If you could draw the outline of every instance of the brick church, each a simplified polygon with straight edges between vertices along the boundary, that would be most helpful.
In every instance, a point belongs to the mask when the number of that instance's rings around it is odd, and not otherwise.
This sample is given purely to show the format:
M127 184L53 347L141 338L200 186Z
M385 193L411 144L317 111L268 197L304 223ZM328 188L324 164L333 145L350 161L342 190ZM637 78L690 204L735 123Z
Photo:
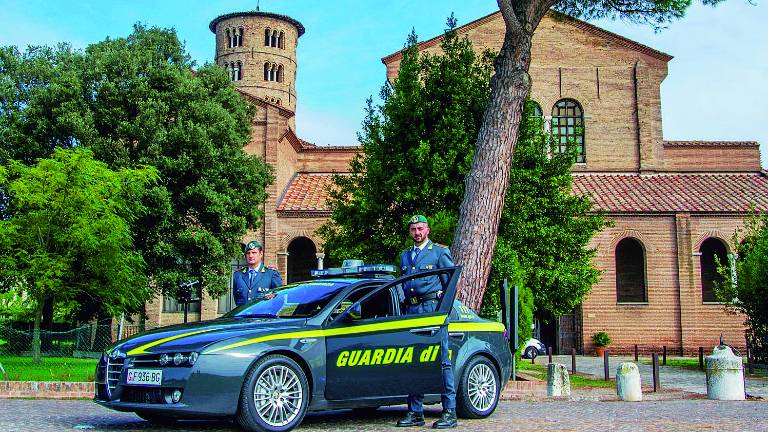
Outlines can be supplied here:
M663 139L660 91L671 56L576 19L557 19L552 15L544 17L535 34L530 72L534 82L530 97L537 103L547 129L577 143L579 152L573 171L573 193L589 195L597 208L602 209L613 224L594 237L589 246L598 249L595 264L603 274L578 310L542 328L540 338L560 351L592 351L591 334L605 330L613 340L612 351L627 351L636 344L644 351L667 345L673 352L713 346L722 332L729 343L744 346L743 316L727 314L714 296L713 284L717 277L715 257L727 263L734 249L733 234L742 225L751 205L762 211L768 210L768 180L761 168L758 142L667 141ZM216 38L215 62L228 71L234 86L258 108L247 153L260 155L273 169L276 181L269 187L262 228L246 237L264 242L266 263L277 267L287 283L308 278L310 269L323 265L323 246L315 231L328 219L327 190L334 174L346 172L357 147L315 145L300 138L295 126L297 45L306 28L292 17L267 12L253 11L219 15L208 26ZM470 38L478 52L487 49L499 51L504 37L504 23L499 11L457 28L460 35ZM181 308L173 298L159 298L147 306L148 320L164 325L181 321ZM204 295L190 315L192 320L214 318L234 307L230 294L215 300ZM382 58L390 82L397 75L401 56L400 51ZM420 51L439 52L441 35L419 44ZM233 271L243 265L242 257L233 257Z

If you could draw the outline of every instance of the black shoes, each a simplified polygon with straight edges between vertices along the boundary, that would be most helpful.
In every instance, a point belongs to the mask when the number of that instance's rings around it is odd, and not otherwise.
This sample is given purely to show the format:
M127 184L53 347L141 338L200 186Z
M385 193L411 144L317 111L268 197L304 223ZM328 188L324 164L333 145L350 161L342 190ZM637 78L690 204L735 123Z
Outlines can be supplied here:
M458 425L456 412L455 409L447 409L442 412L441 418L433 423L432 427L437 429L441 429L454 428Z
M423 426L425 423L423 413L417 413L412 411L408 411L404 418L403 418L397 422L397 427L402 427Z

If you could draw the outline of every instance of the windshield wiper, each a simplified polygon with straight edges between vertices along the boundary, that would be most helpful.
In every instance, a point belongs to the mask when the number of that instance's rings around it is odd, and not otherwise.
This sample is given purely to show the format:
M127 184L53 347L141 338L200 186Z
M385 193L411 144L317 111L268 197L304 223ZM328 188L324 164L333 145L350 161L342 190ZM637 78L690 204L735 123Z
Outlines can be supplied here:
M238 318L278 318L278 315L274 314L240 314L235 316Z

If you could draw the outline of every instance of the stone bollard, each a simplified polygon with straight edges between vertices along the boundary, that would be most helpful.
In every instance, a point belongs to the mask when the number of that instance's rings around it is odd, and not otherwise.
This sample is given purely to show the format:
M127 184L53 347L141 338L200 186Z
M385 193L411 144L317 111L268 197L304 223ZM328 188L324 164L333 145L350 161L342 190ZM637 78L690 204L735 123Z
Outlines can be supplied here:
M570 388L570 383L569 374L565 365L557 363L548 363L547 386L547 396L570 396L571 393Z
M619 398L623 401L642 401L642 393L640 373L637 365L631 362L623 362L618 366L616 373L616 387Z
M706 371L707 393L708 399L715 400L745 400L745 393L742 361L741 357L735 355L729 346L722 344L714 348L712 355L706 357Z

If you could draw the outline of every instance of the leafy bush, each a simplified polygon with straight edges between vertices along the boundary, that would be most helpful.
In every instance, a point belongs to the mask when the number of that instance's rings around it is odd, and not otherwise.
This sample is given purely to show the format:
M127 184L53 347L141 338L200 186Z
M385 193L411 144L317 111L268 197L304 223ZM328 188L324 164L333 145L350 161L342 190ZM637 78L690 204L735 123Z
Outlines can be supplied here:
M612 341L607 333L603 331L601 331L594 334L593 333L592 340L594 345L600 347L608 346Z

